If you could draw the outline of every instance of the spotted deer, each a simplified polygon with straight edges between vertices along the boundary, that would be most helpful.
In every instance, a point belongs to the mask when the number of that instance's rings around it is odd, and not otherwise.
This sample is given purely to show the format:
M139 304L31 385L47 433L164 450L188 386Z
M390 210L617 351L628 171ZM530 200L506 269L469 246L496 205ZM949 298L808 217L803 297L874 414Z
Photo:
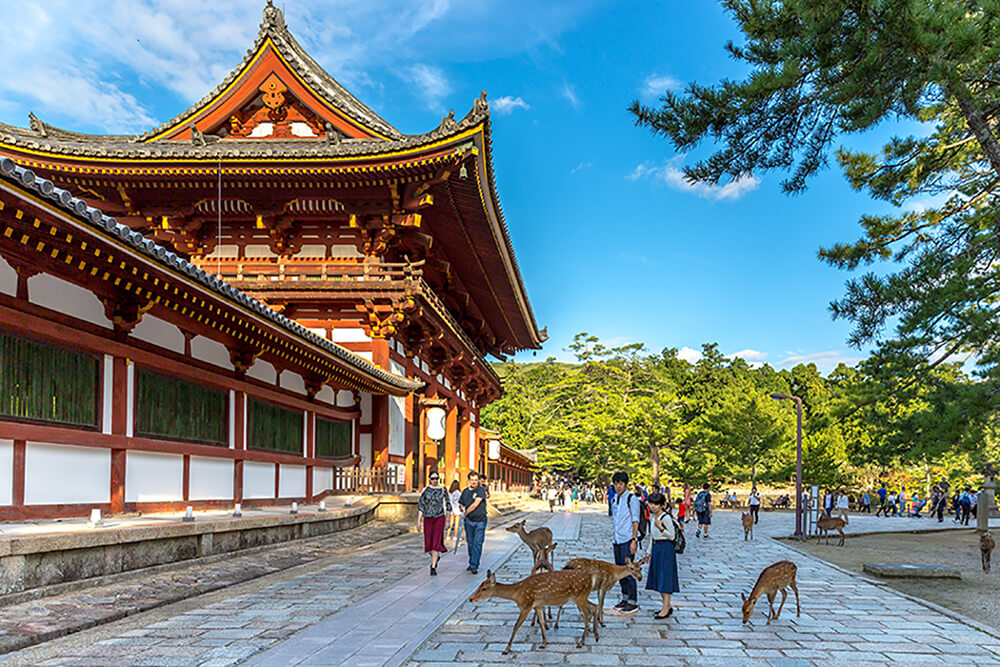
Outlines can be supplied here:
M816 522L817 538L821 536L826 537L826 544L829 544L829 532L836 531L839 533L840 539L838 546L844 546L845 540L845 535L843 529L848 523L848 516L846 512L842 510L839 517L832 517L827 514L823 514Z
M535 529L529 532L525 530L526 521L522 520L507 527L506 530L517 534L524 543L528 546L532 553L533 559L537 561L540 550L544 547L550 547L550 554L553 538L553 532L548 528L543 526Z
M603 615L605 596L614 586L617 582L626 577L631 576L638 581L642 581L642 566L648 562L649 558L648 554L638 562L629 562L621 566L599 560L584 558L574 558L567 562L563 570L576 570L588 573L592 578L592 591L598 592L597 620L604 628ZM557 615L555 627L558 628L558 623L561 613L561 608Z
M991 567L991 553L995 546L995 541L990 532L986 530L980 537L980 548L982 560L982 565L984 573L990 573Z
M583 634L577 642L577 648L583 647L588 631L588 626L593 623L594 642L598 641L597 616L595 605L587 600L591 589L591 578L586 572L571 570L560 570L532 575L520 581L510 584L497 584L495 574L487 570L487 578L469 598L469 602L476 602L496 597L513 601L519 606L519 614L506 649L501 653L508 654L517 631L530 612L535 611L537 618L542 619L538 612L544 606L560 606L571 600L576 604L584 620ZM539 625L542 635L541 648L545 648L547 644L545 621L540 621Z
M530 574L533 575L545 572L553 572L554 568L551 561L551 555L558 543L555 543L541 548L532 568ZM531 621L532 627L537 620L540 623L551 619L552 615L549 607L545 607L544 619L540 617L537 610Z
M767 596L769 603L768 624L779 617L788 594L786 589L790 587L795 592L797 617L800 616L799 596L795 580L798 567L792 561L780 561L765 568L759 576L749 596L741 594L743 600L742 609L742 622L746 624L754 610L757 600L763 595ZM782 597L777 613L774 610L773 603L776 595L780 590Z
M749 513L741 513L741 521L744 532L744 537L745 541L753 538L753 526L754 524L753 515Z

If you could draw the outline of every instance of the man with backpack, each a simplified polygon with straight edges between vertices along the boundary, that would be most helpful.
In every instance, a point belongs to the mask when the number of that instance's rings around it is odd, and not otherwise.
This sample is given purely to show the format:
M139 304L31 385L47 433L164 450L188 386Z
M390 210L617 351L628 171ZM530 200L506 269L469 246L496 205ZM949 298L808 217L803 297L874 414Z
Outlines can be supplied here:
M696 497L694 503L694 509L697 515L698 525L696 531L696 537L700 537L703 529L705 538L709 537L708 532L708 528L711 522L711 516L712 512L711 503L711 495L709 489L709 484L706 482Z
M612 477L614 496L610 502L612 521L612 540L615 564L623 565L634 559L640 541L641 500L628 491L628 474L623 471L617 471ZM630 576L620 580L622 599L614 608L621 614L634 614L639 608L637 602L637 581Z

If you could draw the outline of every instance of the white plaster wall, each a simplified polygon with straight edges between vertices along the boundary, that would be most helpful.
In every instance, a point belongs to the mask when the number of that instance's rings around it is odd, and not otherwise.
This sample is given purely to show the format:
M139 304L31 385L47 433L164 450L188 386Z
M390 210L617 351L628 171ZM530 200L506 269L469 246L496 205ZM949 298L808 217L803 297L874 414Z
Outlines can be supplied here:
M277 380L277 373L273 365L267 362L258 359L247 372L247 376L257 379L269 384L274 384Z
M244 465L243 478L244 485L243 498L273 498L275 477L274 464L247 461Z
M190 463L189 494L190 500L227 500L232 498L233 494L234 464L233 460L191 456ZM273 488L273 476L270 482Z
M331 333L331 340L335 342L367 342L371 340L365 333L363 329L359 327L342 327L338 328L332 328Z
M361 257L362 253L353 245L331 245L331 257Z
M325 258L326 254L326 246L321 244L304 244L300 249L296 256L302 258ZM312 136L311 134L306 136Z
M104 314L104 306L92 292L50 275L46 274L39 274L28 279L28 293L30 302L89 322L109 329L114 327Z
M12 296L16 296L17 292L17 285L18 279L17 272L0 256L0 293L6 294Z
M162 502L181 501L183 497L183 457L178 455L136 451L130 451L126 453L125 502Z
M360 396L361 411L360 422L361 425L372 425L372 398L370 394L362 392Z
M110 473L111 455L109 449L61 445L33 442L27 442L25 460L25 505L47 504L110 503Z
M359 445L360 449L359 453L361 458L360 467L370 467L372 464L372 434L360 434L359 439Z
M234 258L238 257L239 251L239 246L235 244L225 244L223 245L219 245L206 255L206 258Z
M358 356L371 362L373 359L373 355L372 351L368 350L362 350L360 351L353 351L353 355L354 354Z
M354 397L352 392L346 390L342 390L337 393L336 404L341 407L350 407L354 405Z
M305 466L281 465L279 473L279 497L284 498L303 498L306 494L306 474L307 470Z
M133 329L130 336L137 339L183 354L185 346L183 333L177 326L155 317L146 314L142 319Z
M105 354L103 361L102 388L102 432L109 435L112 431L112 415L113 393L113 367L114 361L111 355Z
M317 495L327 490L332 490L333 486L333 472L331 468L313 467L313 493Z
M223 344L203 336L197 336L191 340L191 356L196 359L231 370L234 369L228 349Z
M389 396L389 425L388 448L389 454L402 456L405 455L405 397Z
M321 338L327 339L327 328L311 328L308 330Z
M265 245L247 245L244 249L244 258L262 258L277 257L270 249L268 245L264 244Z
M329 404L334 405L336 401L336 395L331 387L325 384L316 395L315 399Z
M13 500L13 490L12 486L13 470L13 440L0 440L0 505L11 505Z
M471 469L477 469L476 453L477 437L477 430L474 425L469 427L469 434L470 436L468 446L468 460Z
M235 418L237 409L236 404L236 394L234 390L230 389L228 392L227 403L228 401L228 437L227 442L230 449L235 448L236 420Z
M280 378L280 387L305 395L307 393L306 390L303 377L300 375L291 371L286 370L281 373Z
M395 374L400 376L405 377L405 367L393 360L390 360L390 371Z
M134 437L135 415L135 364L131 362L127 362L126 370L126 437Z

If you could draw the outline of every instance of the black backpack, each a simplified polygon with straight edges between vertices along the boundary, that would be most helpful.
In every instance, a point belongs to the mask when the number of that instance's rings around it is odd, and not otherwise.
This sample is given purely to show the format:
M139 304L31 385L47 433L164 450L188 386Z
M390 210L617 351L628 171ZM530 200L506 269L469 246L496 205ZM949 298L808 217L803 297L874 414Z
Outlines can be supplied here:
M686 547L686 541L683 530L677 521L673 518L672 514L667 513L673 523L675 532L674 545L674 550L676 554L683 554Z
M646 501L639 497L639 510L638 541L640 544L648 533L650 521L650 515ZM630 492L629 493L628 503L630 508L631 499L636 496Z

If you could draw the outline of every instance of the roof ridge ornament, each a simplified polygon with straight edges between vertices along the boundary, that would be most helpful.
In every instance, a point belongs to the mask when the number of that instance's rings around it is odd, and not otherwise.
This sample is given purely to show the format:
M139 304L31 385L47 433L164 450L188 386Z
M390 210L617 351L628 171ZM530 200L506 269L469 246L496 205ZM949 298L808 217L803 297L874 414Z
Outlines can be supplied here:
M32 130L41 136L47 138L48 136L47 125L31 112L29 112L29 125Z
M260 28L264 30L271 28L282 30L286 29L286 25L281 10L273 5L273 0L268 0L263 11L263 21Z

